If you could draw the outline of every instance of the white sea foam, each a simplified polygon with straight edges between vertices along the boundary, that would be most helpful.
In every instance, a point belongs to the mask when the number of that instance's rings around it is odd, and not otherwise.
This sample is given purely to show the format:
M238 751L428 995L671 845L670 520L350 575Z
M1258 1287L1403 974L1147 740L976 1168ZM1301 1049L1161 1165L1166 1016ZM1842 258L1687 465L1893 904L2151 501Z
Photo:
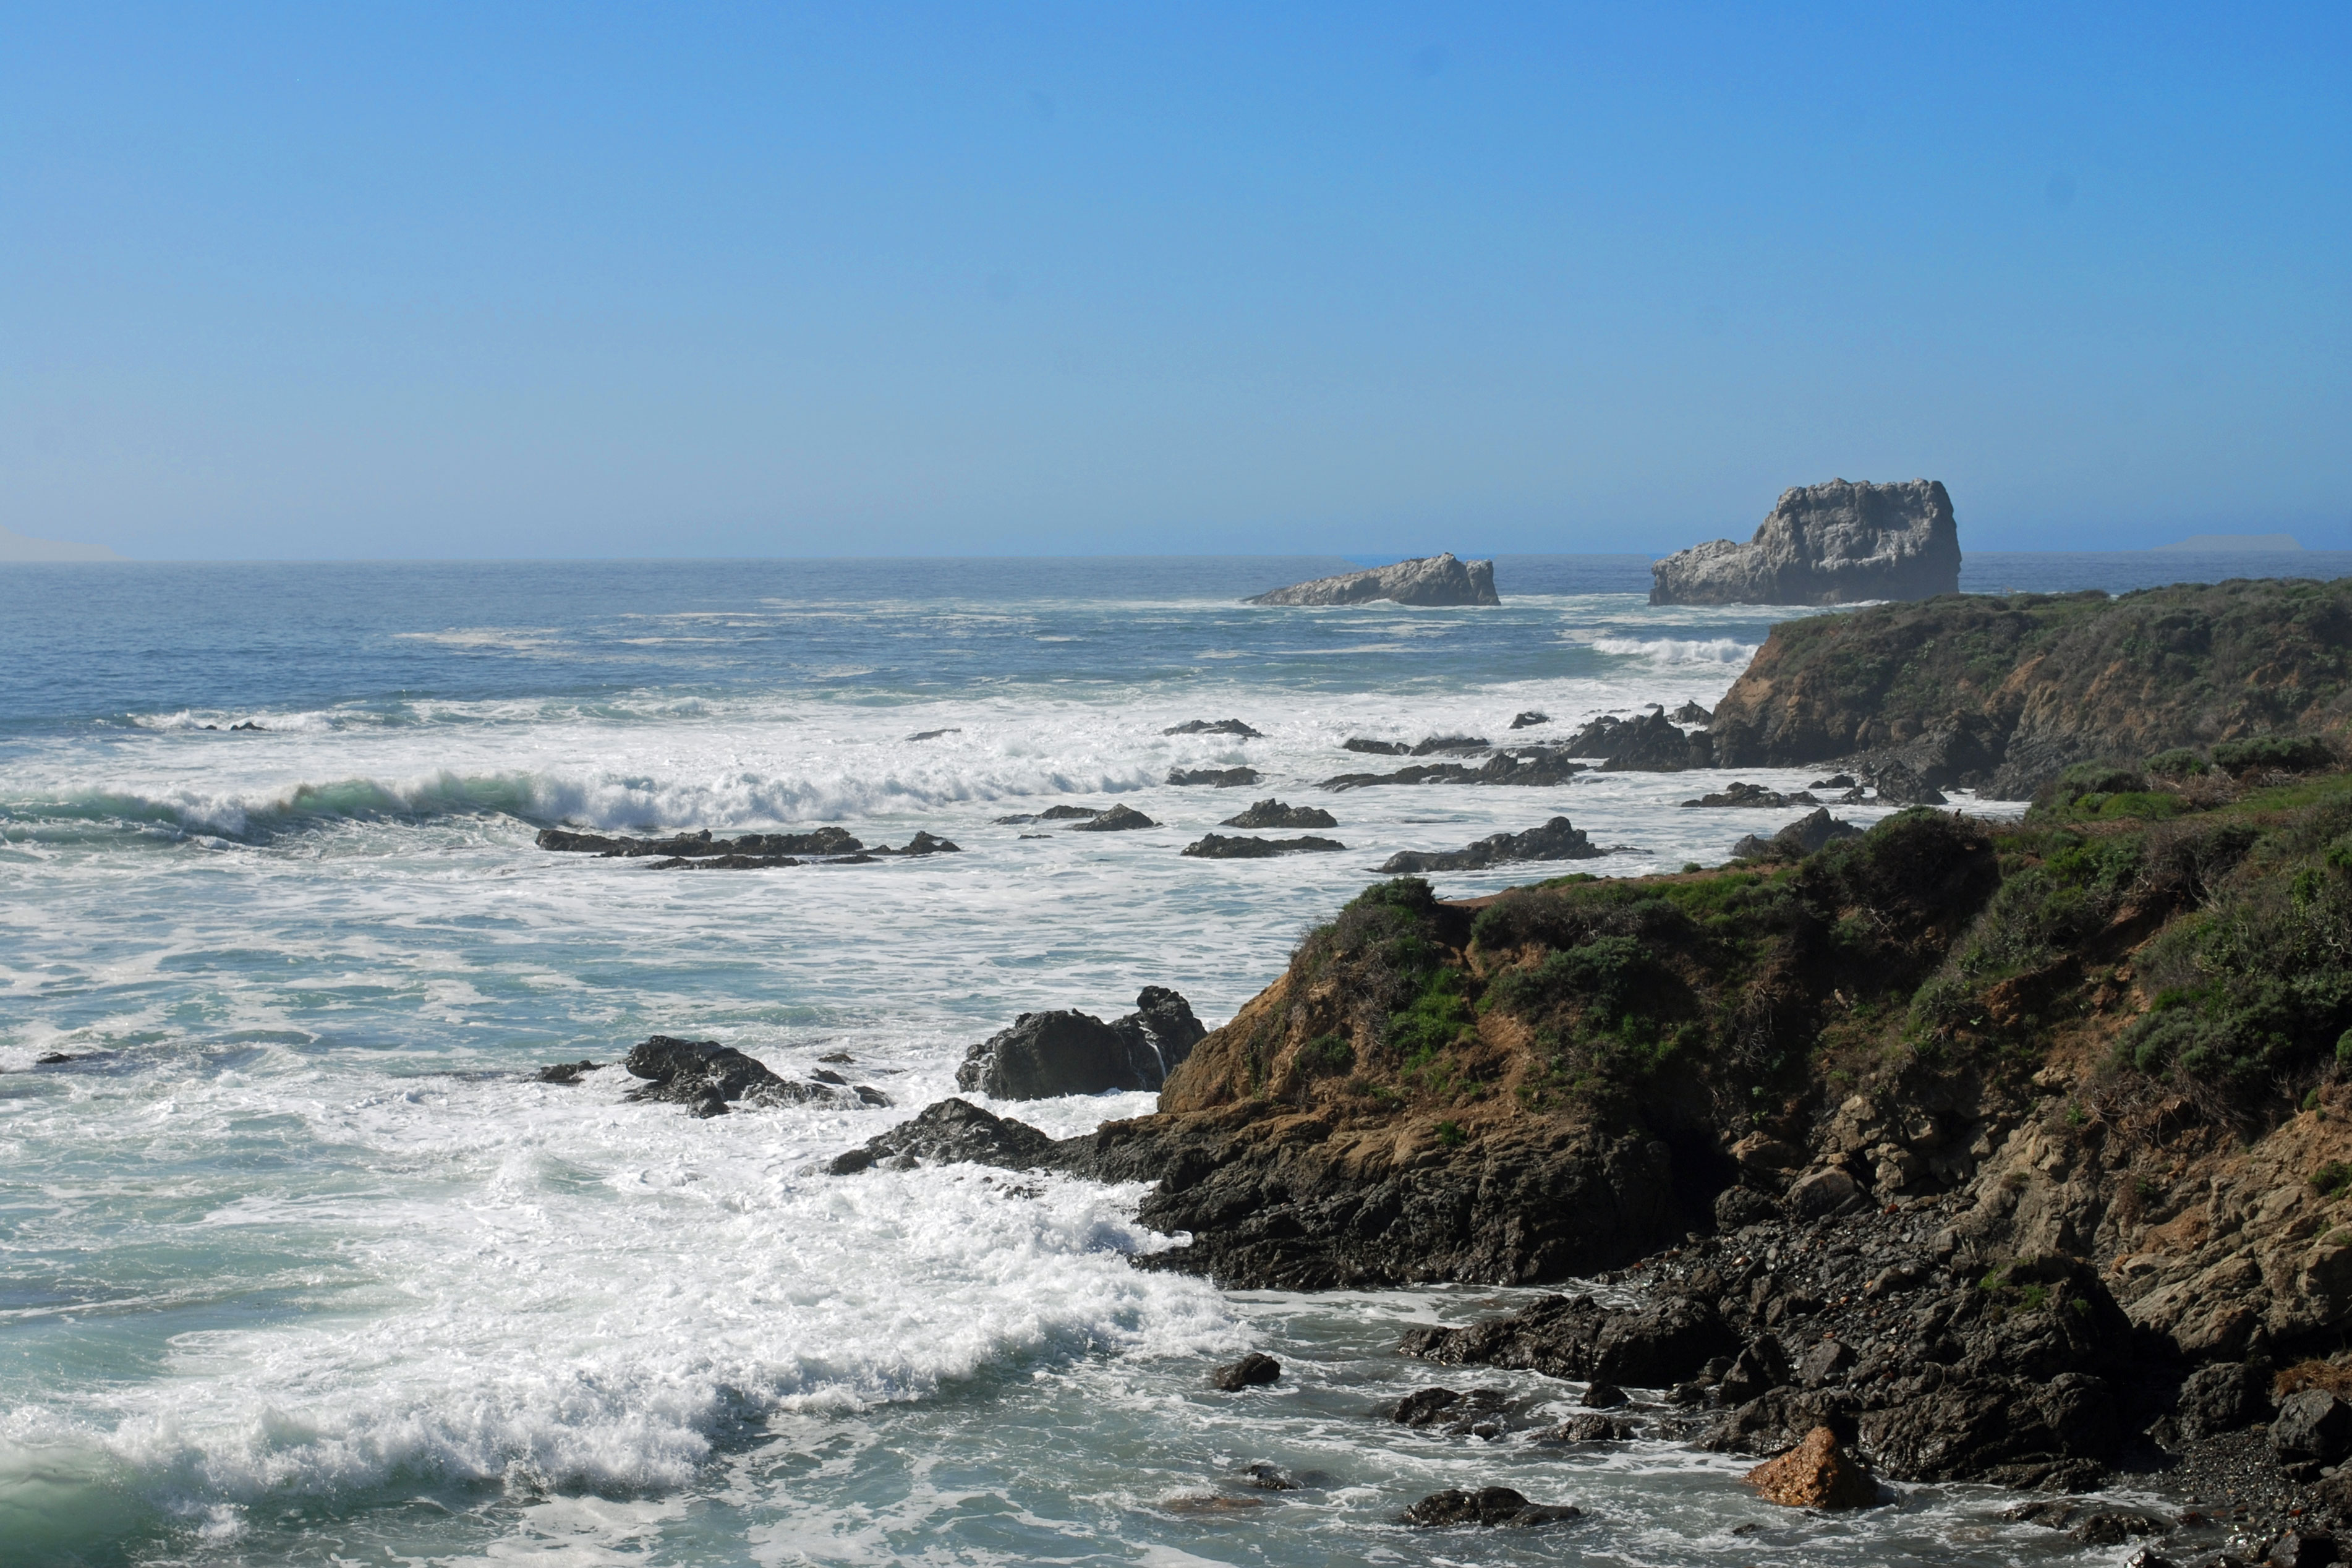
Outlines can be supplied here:
M1591 638L1588 646L1601 653L1646 658L1654 663L1669 666L1696 664L1744 668L1761 645L1743 643L1728 637L1700 639L1643 638L1601 637Z

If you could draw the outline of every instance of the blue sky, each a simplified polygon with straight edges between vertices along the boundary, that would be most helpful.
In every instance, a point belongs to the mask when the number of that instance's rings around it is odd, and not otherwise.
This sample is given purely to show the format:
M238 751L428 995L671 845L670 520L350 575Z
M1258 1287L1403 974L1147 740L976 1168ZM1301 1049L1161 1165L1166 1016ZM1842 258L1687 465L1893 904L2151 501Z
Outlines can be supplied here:
M0 526L153 557L312 557L1661 550L1751 530L1783 487L1831 478L1944 479L1975 548L2135 548L2202 531L2294 531L2310 546L2352 547L2352 5L1008 6L0 6Z

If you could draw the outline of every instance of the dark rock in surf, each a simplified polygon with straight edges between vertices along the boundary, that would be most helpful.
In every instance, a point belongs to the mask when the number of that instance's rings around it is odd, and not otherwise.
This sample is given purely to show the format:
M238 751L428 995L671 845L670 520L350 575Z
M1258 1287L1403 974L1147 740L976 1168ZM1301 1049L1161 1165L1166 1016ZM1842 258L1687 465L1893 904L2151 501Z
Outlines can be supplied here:
M1276 839L1210 834L1181 850L1181 855L1188 858L1230 859L1265 858L1297 853L1344 851L1348 847L1338 840L1312 836L1303 836L1287 839Z
M1510 862L1594 858L1606 852L1591 845L1584 831L1573 827L1568 818L1557 816L1540 826L1517 834L1496 833L1455 851L1401 852L1383 863L1379 870L1382 875L1478 869Z
M1907 763L1896 761L1881 764L1870 770L1867 775L1880 803L1905 805L1938 805L1948 804L1948 798Z
M562 1085L576 1085L585 1074L599 1070L603 1065L584 1058L576 1062L551 1065L541 1068L535 1076L535 1080L543 1083Z
M1223 734L1244 738L1263 738L1261 733L1237 718L1213 721L1195 720L1167 728L1162 731L1163 735Z
M1129 806L1119 805L1083 820L1075 823L1070 831L1108 832L1159 827L1159 823Z
M714 1042L684 1040L657 1035L634 1047L622 1064L631 1075L649 1081L625 1097L634 1101L666 1101L689 1105L699 1117L721 1114L739 1102L761 1107L796 1104L831 1097L825 1087L783 1079L747 1054Z
M1587 764L1570 760L1562 750L1547 747L1501 749L1475 767L1462 763L1416 763L1390 773L1349 773L1321 781L1318 787L1337 791L1370 786L1445 783L1509 786L1546 786L1565 784L1576 773L1587 771Z
M1692 1376L1716 1356L1733 1355L1741 1350L1738 1335L1709 1303L1689 1297L1670 1298L1637 1310L1602 1306L1591 1297L1551 1296L1515 1314L1461 1328L1412 1330L1400 1342L1401 1353L1445 1364L1482 1364L1536 1372L1567 1380L1595 1380L1643 1387L1664 1387Z
M927 1163L973 1163L1016 1170L1050 1166L1054 1162L1055 1142L1042 1131L1016 1120L1003 1118L959 1098L935 1102L914 1118L868 1140L864 1145L836 1157L828 1167L831 1173L842 1176L878 1166L905 1169Z
M1819 801L1805 791L1790 795L1743 782L1735 782L1722 790L1679 803L1685 808L1784 808L1792 805L1819 805Z
M67 1064L79 1058L73 1055L67 1053L53 1052L43 1054L36 1058L35 1066L51 1066Z
M232 724L229 728L231 731L245 731L266 732L263 726L255 721L245 721Z
M1523 1527L1567 1521L1581 1517L1581 1510L1571 1505L1536 1505L1512 1489L1490 1486L1473 1491L1452 1488L1425 1497L1405 1511L1404 1521L1412 1525L1431 1528L1472 1525L1486 1527Z
M1346 605L1386 600L1414 606L1494 605L1500 604L1494 586L1492 560L1461 562L1449 552L1432 557L1409 560L1384 567L1341 574L1273 590L1244 600L1246 604L1274 605Z
M626 858L655 856L702 858L737 855L758 857L824 857L855 854L866 848L859 840L840 827L827 826L806 833L747 834L730 838L715 837L708 829L657 837L596 835L555 828L542 829L535 837L536 846L544 850Z
M1405 742L1382 741L1365 738L1350 738L1341 742L1341 749L1359 753L1377 755L1409 755L1412 748Z
M1704 724L1712 721L1712 711L1693 700L1688 700L1668 716L1678 724Z
M1325 828L1337 826L1336 818L1321 808L1291 806L1274 798L1257 802L1237 816L1223 820L1219 826L1255 829L1286 828Z
M1071 1009L1022 1015L1011 1027L971 1047L957 1073L958 1088L1000 1099L1019 1100L1117 1091L1156 1091L1206 1033L1181 995L1163 987L1147 986L1137 997L1137 1011L1110 1023Z
M1171 770L1167 776L1166 784L1176 786L1206 785L1220 787L1240 787L1253 785L1262 782L1260 774L1245 765L1228 769Z
M1517 730L1550 723L1550 716L1538 710L1528 710L1517 713L1510 722L1509 729Z
M2195 1370L2181 1384L2173 1416L2181 1436L2194 1442L2237 1430L2269 1417L2272 1408L2264 1379L2245 1363L2215 1363Z
M1050 807L1040 813L1013 815L992 819L994 826L1022 826L1045 821L1082 821L1094 819L1104 815L1103 809L1064 805Z
M950 727L916 732L906 737L906 741L910 742L923 742L961 732L961 727Z
M1219 1391L1234 1393L1251 1387L1271 1384L1279 1379L1282 1370L1280 1362L1268 1354L1252 1352L1234 1363L1217 1367L1212 1372L1210 1381Z

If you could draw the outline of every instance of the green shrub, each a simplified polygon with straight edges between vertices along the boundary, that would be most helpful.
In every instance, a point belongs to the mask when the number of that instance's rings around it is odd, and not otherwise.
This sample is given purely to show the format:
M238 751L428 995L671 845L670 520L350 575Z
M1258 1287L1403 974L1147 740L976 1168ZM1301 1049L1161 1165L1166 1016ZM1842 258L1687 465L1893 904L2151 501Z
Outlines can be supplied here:
M1433 1130L1435 1140L1443 1147L1450 1149L1461 1147L1466 1141L1467 1135L1457 1122L1448 1120L1437 1122Z
M2233 774L2251 771L2308 772L2331 766L2336 759L2326 742L2317 736L2273 734L2241 741L2220 742L2211 748L2212 764Z
M2340 1194L2352 1186L2352 1164L2342 1161L2330 1161L2321 1165L2311 1176L2309 1184L2325 1196L2333 1197Z
M1355 1051L1345 1038L1336 1034L1324 1034L1310 1040L1300 1047L1296 1059L1299 1070L1309 1078L1338 1077L1352 1071L1355 1064Z
M2148 760L2145 771L2158 777L2179 778L2200 775L2210 772L2210 766L2200 753L2189 748L2176 748L2159 753Z

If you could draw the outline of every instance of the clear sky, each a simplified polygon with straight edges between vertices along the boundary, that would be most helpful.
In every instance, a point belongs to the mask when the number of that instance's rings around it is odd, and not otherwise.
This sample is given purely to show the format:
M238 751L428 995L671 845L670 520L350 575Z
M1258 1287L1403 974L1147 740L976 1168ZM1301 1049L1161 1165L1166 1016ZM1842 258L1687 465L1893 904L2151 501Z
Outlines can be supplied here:
M2352 542L2352 5L0 5L0 526L152 557L1660 551L1753 529L1783 487L1835 477L1946 480L1968 548L2137 548L2201 531L2294 532L2312 547Z

